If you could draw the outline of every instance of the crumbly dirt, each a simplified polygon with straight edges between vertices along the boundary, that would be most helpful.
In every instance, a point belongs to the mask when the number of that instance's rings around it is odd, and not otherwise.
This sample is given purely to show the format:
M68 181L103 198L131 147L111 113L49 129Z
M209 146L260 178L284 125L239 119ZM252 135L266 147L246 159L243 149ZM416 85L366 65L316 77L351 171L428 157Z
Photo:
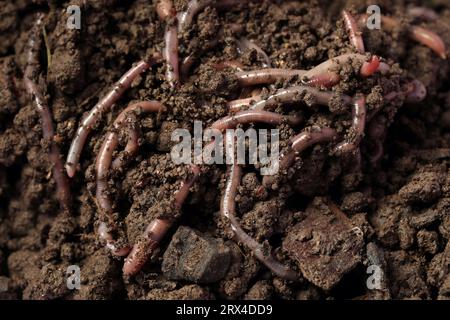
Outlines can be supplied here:
M94 128L83 151L79 171L70 182L74 200L69 213L59 209L39 115L26 93L22 79L26 61L26 45L37 11L46 12L47 48L41 47L41 89L45 92L56 126L55 140L65 156L81 118L134 62L163 48L165 25L158 20L154 4L147 0L121 1L111 0L69 1L82 9L82 30L69 30L66 26L68 1L6 1L0 11L0 299L450 299L450 107L449 64L427 48L407 38L407 23L419 24L437 32L450 47L450 5L445 1L426 1L441 17L436 21L429 22L406 16L406 8L421 1L378 1L383 13L402 19L402 24L393 33L383 30L363 31L367 52L383 57L392 66L388 74L363 79L356 74L357 63L344 64L337 71L343 80L332 89L337 95L328 108L314 106L309 95L303 97L304 102L275 108L277 112L300 114L305 120L299 127L279 126L282 150L288 145L289 138L306 126L325 125L333 127L343 137L350 137L351 113L337 97L342 93L353 95L357 92L367 94L368 113L376 113L372 125L387 128L376 141L367 134L361 144L361 159L335 157L330 152L333 143L317 145L304 152L291 169L278 177L268 190L262 189L258 166L246 166L236 200L237 214L244 230L273 252L274 256L302 274L297 282L286 281L269 272L244 245L233 240L233 232L226 220L219 215L221 197L225 182L226 165L213 166L196 181L181 212L173 212L173 195L189 172L185 166L173 164L170 157L172 131L178 128L193 129L193 120L202 120L206 126L227 114L226 101L239 98L241 91L231 69L216 70L215 65L225 60L237 60L249 70L261 68L262 62L255 50L239 52L234 39L245 37L257 43L267 54L276 68L309 69L331 57L353 51L339 13L344 8L365 12L367 1L273 1L251 2L243 9L223 11L210 7L199 13L191 27L179 37L181 59L192 54L196 58L188 77L180 87L172 88L164 81L165 65L160 63L141 76ZM168 112L149 116L136 113L130 124L140 133L139 152L134 158L118 151L125 165L109 175L109 193L114 202L114 218L121 231L116 235L121 242L134 243L153 218L164 216L178 219L142 271L132 278L124 279L121 271L123 260L112 257L97 238L98 214L95 196L95 160L104 138L120 111L131 102L139 100L160 100ZM406 104L402 95L390 102L383 100L383 93L397 90L413 77L421 80L427 88L427 98L419 104ZM80 290L67 287L67 271L70 266L80 267ZM273 89L301 83L296 77L263 89L262 94L267 96ZM379 139L383 142L384 155L377 161L373 161ZM120 151L125 146L128 137L125 129L120 132ZM175 0L175 6L180 12L186 6L187 0ZM381 279L368 278L377 272Z

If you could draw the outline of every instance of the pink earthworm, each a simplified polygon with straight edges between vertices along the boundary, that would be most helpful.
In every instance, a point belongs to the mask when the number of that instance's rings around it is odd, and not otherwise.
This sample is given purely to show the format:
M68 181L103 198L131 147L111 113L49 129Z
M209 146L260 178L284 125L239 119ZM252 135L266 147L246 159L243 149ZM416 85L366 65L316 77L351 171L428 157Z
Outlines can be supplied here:
M315 144L329 141L333 140L336 136L336 132L334 129L327 127L313 126L306 129L301 133L291 139L291 152L296 155L302 152L307 148ZM286 162L286 165L283 165L283 159L280 165L281 165L281 169L288 168L293 163L289 162Z
M101 213L105 215L109 220L113 220L112 216L113 212L113 207L110 199L108 195L108 172L111 166L113 154L118 145L118 132L126 120L129 113L137 111L148 112L160 112L164 111L164 108L160 102L154 101L143 101L130 105L120 113L114 122L113 129L107 135L100 150L97 158L96 167L97 183L96 194L97 204ZM111 250L113 255L123 256L129 253L125 248L118 248L116 242L113 238L106 225L101 223L98 232L101 240L105 242L107 247Z
M428 47L436 53L440 57L443 59L446 59L446 47L441 37L432 31L425 28L420 27L416 26L412 26L410 29L410 35L409 33L410 38ZM399 26L399 22L392 18L386 16L382 16L382 22L388 29L392 29Z
M128 141L125 148L124 153L130 156L134 155L138 152L139 148L139 134L137 129L135 128L128 128ZM120 156L119 155L112 163L111 168L114 170L118 170L119 168L123 167L124 163L124 158Z
M248 50L255 50L261 59L262 61L262 67L266 68L270 68L272 64L270 59L266 53L257 45L253 42L249 40L246 38L242 38L236 41L238 48L241 54L245 51Z
M439 19L439 15L433 10L425 7L411 7L407 9L407 14L415 18L419 18L428 21L435 21Z
M262 100L262 96L255 96L253 97L245 98L229 101L227 104L230 113L233 113L247 109L254 103Z
M131 276L139 272L157 247L174 222L174 219L162 218L157 218L151 221L125 260L123 270L124 275ZM175 193L174 205L176 210L181 210L182 207L189 193L191 188L197 179L200 173L200 169L197 166L191 165L192 177L189 178L183 181L179 190Z
M285 172L292 166L299 154L309 147L314 145L320 143L331 141L335 139L337 135L336 131L334 129L327 127L315 126L305 128L302 132L291 139L291 144L288 151L282 154L280 158L279 169L281 172ZM272 185L275 180L275 176L264 176L263 181L263 185L266 187Z
M333 72L323 74L319 74L310 78L305 77L302 79L302 83L309 86L318 87L330 88L332 87L340 81L340 76L337 74Z
M361 140L364 134L365 127L366 121L366 103L364 95L357 95L353 103L352 112L352 123L351 130L355 136L351 140L340 142L332 151L338 155L342 155L348 153L354 152L358 147Z
M385 74L389 72L390 71L390 67L387 63L383 62L380 61L380 63L377 71L381 73L381 74Z
M409 29L409 38L422 44L426 46L436 53L441 59L446 59L446 47L441 37L432 31L428 29L416 26L410 26ZM386 29L391 31L395 28L400 27L400 22L393 18L385 16L381 16L382 27L386 27ZM365 25L368 18L368 15L362 15L360 19L360 24Z
M178 45L178 34L177 27L168 25L166 28L165 39L164 57L167 63L166 79L172 87L176 86L179 82L180 78L179 62Z
M254 97L260 96L262 92L262 87L244 87L241 92L239 99L245 99L245 97L251 98ZM229 113L233 111L229 109ZM236 111L240 111L242 110L238 110ZM233 102L231 101L230 101L228 102Z
M99 225L97 231L101 242L105 243L106 248L111 252L113 256L119 257L123 257L128 255L131 249L128 245L120 246L119 246L117 241L114 238L112 232L108 228L108 227L107 223L102 221Z
M227 105L229 113L234 113L248 109L251 104L261 100L262 98L261 94L262 90L261 88L256 88L252 89L251 87L245 87L241 92L240 97L239 99L230 101L227 102ZM250 95L250 97L246 98L242 98L248 95Z
M75 174L79 164L81 153L88 136L94 125L100 118L104 112L108 111L112 106L124 93L131 85L136 78L160 60L159 54L157 54L148 61L144 60L139 62L123 75L113 87L89 112L82 120L70 147L66 162L66 169L69 177L73 177Z
M159 244L159 243L175 221L171 219L156 218L147 227L144 233L133 247L130 253L126 259L123 268L124 275L130 276L135 274L140 270ZM177 210L180 210L188 195L192 186L200 174L200 169L197 165L192 165L191 168L193 175L192 177L182 182L182 185L175 195L175 199L174 203ZM215 143L213 140L204 148L213 148ZM227 125L227 128L231 128L233 125ZM258 122L258 119L254 119L254 122ZM210 129L214 129L211 126Z
M376 56L372 56L371 60L368 62L364 62L362 66L361 65L360 73L362 76L367 77L371 76L373 74L378 71L381 71L380 67L381 63L380 59ZM385 65L383 65L383 70L385 67Z
M238 79L238 81L241 86L251 86L267 84L272 84L278 81L288 79L292 77L297 76L301 77L308 71L302 70L296 70L282 69L268 68L270 69L265 69L246 71L240 71L235 74Z
M297 116L287 116L276 113L259 110L248 110L236 113L238 114L226 116L218 120L211 125L207 130L215 130L219 132L229 129L235 129L239 124L260 123L264 123L274 125L278 125L286 121L289 125L294 126L300 124L303 119ZM204 154L210 155L215 146L215 141L210 141L204 148L204 152L196 157L194 163L210 163L210 159L204 159Z
M315 104L320 105L329 105L331 100L335 95L335 93L328 91L322 91L315 88L310 87L306 86L294 86L284 89L277 90L274 94L265 99L259 99L259 97L252 98L260 100L252 105L251 108L253 110L263 110L268 107L276 105L282 103L290 103L303 100L303 94L307 93L313 97ZM350 104L352 100L349 96L341 95L341 98L344 104Z
M342 14L346 29L349 34L349 39L351 43L360 54L364 54L365 52L364 42L363 40L361 31L360 31L356 21L352 14L346 10L342 10Z
M178 13L178 29L181 33L191 25L194 18L198 13L206 7L214 3L214 0L190 0L187 5L187 6L186 10L180 13Z
M361 76L365 77L369 77L374 73L379 70L380 64L380 60L377 56L373 56L368 62L365 55L353 53L354 54L345 54L328 60L322 63L310 70L305 73L303 77L306 84L310 81L316 85L331 86L339 82L340 76L334 71L339 68L339 66L352 61L357 61L361 63L361 68L359 72ZM318 77L320 81L316 80Z
M391 101L395 99L400 96L405 96L405 101L412 103L416 103L420 102L424 100L427 94L427 90L423 83L420 80L414 79L403 86L402 90L398 91L394 91L390 92L383 97L387 101Z
M240 184L242 173L241 166L234 164L229 169L227 174L228 176L224 193L222 197L220 211L222 216L229 220L233 231L237 240L241 242L246 246L251 249L256 258L275 274L284 279L294 281L299 279L299 274L279 262L259 243L245 232L241 227L235 215L235 206L236 208L235 200L238 188Z
M71 202L71 195L69 181L65 173L64 167L61 154L59 148L55 142L55 131L51 111L44 95L39 88L37 79L40 65L39 60L39 50L42 43L40 36L43 25L44 14L38 14L36 22L28 43L27 63L24 75L24 80L26 91L30 95L35 106L40 116L42 123L43 138L50 143L49 159L53 166L52 171L56 186L56 194L62 209L68 210Z
M123 272L125 276L131 276L139 272L150 257L154 250L158 247L160 242L168 231L172 225L171 221L167 219L160 219L158 218L153 220L146 228L142 237L132 248L131 252L130 252L125 260L123 268Z
M243 3L241 0L190 0L187 5L185 12L178 13L178 29L181 34L191 25L194 18L198 13L208 6L212 5L219 8L226 8Z
M423 83L420 80L414 79L406 85L405 93L406 95L406 101L410 103L416 103L420 102L424 100L427 94L427 90Z
M227 60L222 62L221 62L214 65L214 68L220 71L221 71L227 68L231 68L234 69L239 72L244 72L243 70L245 67L242 63L236 60Z
M167 64L166 73L166 79L171 86L173 87L177 85L180 79L179 61L178 46L179 46L178 39L178 30L176 25L171 25L170 18L176 17L177 14L171 0L162 0L157 2L156 7L156 11L160 20L166 22L165 41L165 46L163 52L164 59L165 59Z
M211 125L211 129L224 130L234 128L239 124L258 123L265 123L273 125L278 125L286 121L289 125L294 126L298 125L302 119L296 116L287 116L272 112L265 111L261 110L247 110L239 112L234 115L227 116L218 120Z

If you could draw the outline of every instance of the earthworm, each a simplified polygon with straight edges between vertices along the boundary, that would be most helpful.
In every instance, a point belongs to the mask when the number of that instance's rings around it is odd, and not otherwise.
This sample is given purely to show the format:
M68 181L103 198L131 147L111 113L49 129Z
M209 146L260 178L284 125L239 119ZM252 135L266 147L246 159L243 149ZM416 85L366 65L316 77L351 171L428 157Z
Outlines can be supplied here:
M428 47L441 57L442 59L446 59L446 48L444 43L441 37L432 31L422 27L414 26L410 27L410 32L409 36L414 40ZM392 29L399 26L399 22L392 18L386 16L382 16L382 23L390 29Z
M97 203L101 213L107 216L110 220L114 220L111 216L113 212L113 208L108 193L108 183L107 179L109 170L111 166L113 154L118 145L118 132L123 125L129 113L140 110L143 112L160 112L164 110L162 104L156 101L144 101L132 104L122 111L113 123L113 129L107 135L104 141L97 158L96 167L97 182L96 195ZM101 224L99 230L100 239L106 242L108 248L112 249L112 254L119 256L126 255L128 252L122 248L117 248L116 244L110 232L107 231L106 225Z
M66 162L66 168L69 178L74 176L78 166L81 153L88 136L94 125L100 118L104 112L108 111L111 107L123 94L131 85L137 77L153 65L158 62L160 58L159 55L156 55L148 61L143 60L139 62L124 74L108 93L96 104L82 120L70 147Z
M167 63L166 79L172 87L178 83L180 79L179 61L178 46L178 32L176 26L166 26L165 40L164 57Z
M53 166L52 171L56 186L56 194L62 209L68 210L71 202L71 193L68 179L65 173L62 157L59 148L55 142L55 133L52 115L45 97L39 88L37 80L40 65L39 60L39 52L42 41L40 37L40 33L42 29L44 16L43 14L38 14L34 29L28 42L27 63L24 75L24 81L26 89L39 113L42 124L43 137L50 143L49 159Z
M355 151L358 147L361 140L364 134L366 119L366 108L365 97L362 95L357 95L353 103L352 112L352 122L351 131L354 135L350 140L344 141L338 144L332 151L338 155L341 155L345 153L349 153Z
M253 97L245 98L234 100L227 102L227 107L228 105L229 112L234 113L250 107L253 103L263 100L261 96L257 96Z
M212 124L208 129L209 130L223 131L229 129L235 129L239 124L260 123L265 123L275 125L281 124L285 121L292 126L298 125L303 119L297 116L287 116L276 113L259 110L248 110L239 112L236 114L223 117ZM195 158L194 163L211 163L212 159L211 158L205 159L205 155L211 155L215 147L215 141L211 141L204 147L204 151Z
M441 59L446 59L446 47L441 37L432 31L428 29L416 26L410 26L409 29L409 37L414 40L426 46L436 53ZM387 29L391 31L395 28L400 26L399 22L393 18L381 15L381 20L382 24ZM362 15L361 20L360 18L361 23L365 25L367 20L367 15Z
M143 266L156 248L158 247L160 242L171 226L172 222L166 219L161 219L157 218L152 221L147 227L142 236L143 239L139 240L132 248L131 252L130 252L125 260L123 268L123 273L127 276L131 276L135 274L141 270Z
M123 270L124 275L129 276L133 275L140 271L153 252L159 245L160 242L172 225L174 221L173 219L157 218L152 220L146 228L143 234L134 246L124 263ZM174 203L176 211L181 209L189 193L190 189L200 174L200 169L196 166L192 165L191 169L193 176L182 182L180 189L176 193Z
M190 0L187 5L185 12L178 13L178 29L180 33L184 32L192 23L194 17L201 11L206 7L210 5L214 5L216 7L223 8L227 8L234 5L240 4L242 0Z
M307 148L315 144L333 140L336 136L336 132L334 129L327 127L313 126L306 129L301 133L291 139L291 147L292 151L296 154L303 152Z
M390 71L390 67L387 63L383 62L380 62L379 66L377 71L381 73L381 74L385 74Z
M269 68L265 69L246 71L240 71L236 73L236 76L240 85L243 86L252 86L266 84L272 84L278 81L290 78L296 76L302 77L307 71L303 70L295 70L283 69Z
M420 80L415 79L410 82L406 83L400 91L394 91L390 92L383 97L387 101L391 101L395 99L399 96L405 96L406 101L411 103L418 102L422 101L427 95L427 91L424 85Z
M439 17L437 13L433 10L425 7L411 7L407 9L407 14L410 16L428 21L434 21L439 19Z
M330 73L319 74L310 78L304 77L301 82L305 85L317 87L331 88L332 87L340 81L340 79L339 75L333 72L328 72Z
M246 38L242 38L237 40L236 41L239 52L240 53L242 54L245 50L255 50L260 57L262 61L262 66L265 68L270 68L272 63L270 59L266 53L257 45L253 42L249 40Z
M299 276L296 272L290 269L276 260L263 246L245 232L241 227L235 215L235 200L238 188L240 184L242 173L241 166L234 164L228 170L228 177L224 193L222 197L220 211L222 216L229 220L233 231L238 241L242 242L246 246L251 249L257 259L273 272L273 273L282 278L293 281L297 280Z
M166 28L164 39L165 39L165 46L163 52L164 59L165 59L167 64L166 73L166 79L173 88L179 81L180 77L179 65L178 46L178 31L176 25L171 25L170 18L175 17L177 14L171 0L159 0L156 5L156 11L160 20L167 23Z
M118 257L122 257L127 256L131 249L129 246L119 246L117 241L114 238L111 231L109 230L106 222L100 222L99 226L97 231L99 236L100 241L104 242L106 247L114 256Z
M364 62L360 70L360 74L365 77L368 77L376 72L380 70L380 66L381 64L380 59L376 56L372 56L371 60L368 62Z
M193 175L192 177L182 182L182 185L175 195L175 200L174 202L177 209L181 210L182 207L185 201L189 194L190 190L190 189L195 182L198 177L200 173L200 169L197 166L193 165L190 168Z
M263 110L270 106L276 105L280 103L290 103L303 100L303 94L308 94L312 96L315 104L322 105L329 105L331 100L335 95L335 93L328 91L322 91L315 88L310 87L306 86L294 86L284 89L277 90L274 94L265 99L261 99L258 97L253 97L254 100L260 100L251 106L251 110ZM349 96L341 95L341 98L344 104L350 104L352 100Z
M356 49L361 54L365 53L364 41L363 40L361 31L360 31L355 19L351 13L346 10L342 10L342 14L346 29L349 34L349 39L351 43Z
M139 148L139 134L137 129L135 128L128 128L128 141L124 151L126 152L124 153L131 156L134 155L138 152ZM112 162L111 169L116 170L124 166L124 158L120 156L119 156Z
M334 129L328 127L312 126L303 130L302 132L291 139L291 144L288 151L282 154L280 158L279 169L280 171L285 172L294 163L297 156L306 149L311 146L315 144L330 141L334 139L338 135ZM267 187L271 185L275 180L275 176L264 176L263 181L263 185Z
M296 126L301 122L301 118L294 116L287 116L272 112L265 111L261 110L247 110L239 112L234 115L227 116L218 120L211 125L211 129L224 130L234 128L239 124L244 124L257 122L260 123L265 123L273 125L278 125L285 121L292 126Z
M406 93L406 101L412 103L416 103L420 102L424 100L427 94L427 90L423 83L419 80L415 79L413 81L409 82L406 86L405 95Z
M178 29L181 33L182 32L188 28L191 24L194 17L196 15L202 10L214 2L213 0L192 0L188 2L186 10L184 12L178 13Z
M346 54L335 57L328 60L320 64L312 69L307 71L304 75L305 81L311 81L318 77L321 77L323 82L328 86L336 84L339 78L338 74L334 70L338 69L340 65L344 64L350 61L357 61L362 64L361 68L359 72L361 76L366 77L370 76L377 71L380 65L380 59L376 56L372 56L371 61L365 61L368 59L365 55L353 53L354 54ZM328 73L328 77L326 76Z
M227 60L222 62L214 65L214 68L220 71L221 71L227 68L231 68L234 69L239 72L243 72L244 66L242 63L236 60Z

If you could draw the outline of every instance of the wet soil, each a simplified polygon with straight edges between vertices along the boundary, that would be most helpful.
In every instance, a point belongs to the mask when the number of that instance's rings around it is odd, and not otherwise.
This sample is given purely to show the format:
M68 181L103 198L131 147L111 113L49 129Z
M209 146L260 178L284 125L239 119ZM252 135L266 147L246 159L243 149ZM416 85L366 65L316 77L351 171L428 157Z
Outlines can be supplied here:
M304 152L287 175L282 175L267 191L262 192L259 169L246 165L237 198L237 214L244 230L268 248L273 248L275 257L302 274L297 282L286 281L270 273L246 247L234 242L231 227L219 214L221 196L225 181L226 165L214 165L198 180L181 212L171 212L173 195L188 172L187 168L170 161L171 133L176 127L192 130L193 120L202 120L206 126L227 114L226 101L238 98L241 92L231 70L215 70L216 63L236 59L249 70L261 68L262 62L255 50L239 52L235 40L244 37L253 40L268 54L274 67L308 69L332 57L354 51L349 42L340 14L343 7L364 13L367 1L265 1L226 11L209 8L197 15L193 24L180 38L180 57L197 56L187 80L180 87L172 88L164 81L165 65L159 64L141 76L95 127L83 151L80 170L71 181L73 203L70 212L61 211L55 196L55 184L38 113L25 92L22 79L26 61L26 45L37 12L46 12L47 48L41 48L41 88L46 94L56 126L56 140L63 153L67 152L80 120L134 62L163 48L165 25L158 20L154 4L146 0L124 1L107 0L71 1L82 9L82 30L71 30L66 27L68 1L5 1L0 12L0 299L450 299L450 104L449 63L406 37L408 23L420 24L433 30L450 46L450 5L445 1L426 1L440 15L437 21L429 22L409 17L405 9L421 1L378 1L383 13L401 18L402 25L391 33L383 30L363 31L367 51L382 57L392 66L388 74L363 79L356 74L357 64L345 64L339 70L342 81L332 90L350 95L360 92L366 94L369 112L378 111L373 121L388 128L382 138L384 153L379 161L372 161L378 145L366 135L361 144L361 160L332 156L330 143L316 146ZM110 194L115 203L115 219L121 228L120 240L132 244L141 235L150 220L162 214L180 216L143 270L132 278L122 278L122 259L113 258L99 241L95 232L99 217L95 197L95 159L105 136L117 115L131 102L138 100L160 100L169 112L152 116L136 114L133 123L141 135L139 153L131 158L118 151L125 165L109 175ZM312 106L306 95L303 102L277 108L277 112L301 114L305 120L299 127L280 126L281 147L286 147L290 138L304 127L317 124L332 126L344 137L351 124L351 112L336 100L329 108ZM403 96L389 103L383 99L383 93L397 90L413 77L421 80L427 88L427 98L419 104L407 104ZM80 290L67 287L68 266L79 266L81 274ZM301 82L294 78L274 86L280 88ZM181 12L188 1L176 0L175 7ZM121 148L128 142L125 129L120 135ZM374 282L372 266L376 266L380 281ZM263 88L266 95L274 88Z

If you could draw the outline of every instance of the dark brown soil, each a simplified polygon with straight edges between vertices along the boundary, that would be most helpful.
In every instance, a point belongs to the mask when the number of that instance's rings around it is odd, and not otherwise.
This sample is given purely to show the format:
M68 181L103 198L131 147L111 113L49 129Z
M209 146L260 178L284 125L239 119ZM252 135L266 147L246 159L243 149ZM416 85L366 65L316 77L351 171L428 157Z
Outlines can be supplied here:
M374 120L389 126L384 142L384 156L377 164L370 161L375 145L368 137L361 144L362 160L360 166L352 159L331 156L329 145L316 146L305 152L289 175L281 177L268 192L261 192L261 178L253 166L246 167L237 199L237 212L245 231L274 251L276 257L303 274L299 282L289 282L274 276L243 246L232 241L233 232L226 221L219 216L219 203L225 180L226 166L214 166L196 182L180 217L142 272L128 280L122 277L122 260L114 259L98 241L95 231L97 224L94 163L104 137L118 113L130 102L136 100L160 100L169 111L158 116L136 115L136 122L141 134L141 144L138 156L125 160L126 166L111 175L110 188L116 203L116 217L123 227L122 241L134 243L149 221L171 206L178 181L188 173L184 166L177 166L170 160L170 133L177 128L192 128L194 118L209 124L227 114L226 101L240 97L237 82L230 70L217 71L213 67L216 62L238 59L248 70L260 68L261 64L255 50L239 54L233 39L243 37L254 40L271 58L274 67L308 69L328 59L352 50L339 13L344 7L364 13L366 1L263 1L240 10L220 11L210 7L198 15L189 31L180 36L180 54L182 58L192 53L198 56L188 80L180 88L172 89L164 80L165 67L162 63L142 76L94 129L82 154L81 170L70 183L74 198L70 213L60 212L38 113L25 92L22 77L26 61L26 45L36 12L47 12L46 29L52 60L48 66L44 47L41 61L47 96L56 125L56 140L65 155L81 118L128 68L141 58L163 48L164 24L158 20L154 5L148 0L122 1L110 0L70 1L82 7L82 30L66 29L68 1L34 1L5 1L0 8L0 254L0 299L397 299L450 299L450 109L449 64L427 48L409 40L404 26L393 32L365 30L364 37L367 51L385 58L393 66L389 74L363 79L355 75L356 66L346 65L339 71L343 81L333 90L351 95L358 91L367 94L369 111L381 109ZM287 110L300 110L307 121L297 128L280 125L282 146L304 126L316 124L329 125L344 135L351 123L351 112L337 102L328 108L289 105ZM421 79L429 91L426 100L416 105L408 105L401 100L388 103L382 100L382 93L394 90L411 78ZM446 0L426 1L441 17L435 22L414 21L436 31L450 47L450 6ZM421 1L378 1L384 14L404 18L405 24L414 20L405 14L405 8ZM67 268L74 265L81 268L81 290L71 290L66 286ZM371 289L366 286L368 266L377 265L383 274L380 288ZM175 1L179 12L186 6L186 0ZM330 210L329 202L335 203L341 210ZM122 147L126 142L126 135L121 135ZM216 39L217 45L204 51Z

